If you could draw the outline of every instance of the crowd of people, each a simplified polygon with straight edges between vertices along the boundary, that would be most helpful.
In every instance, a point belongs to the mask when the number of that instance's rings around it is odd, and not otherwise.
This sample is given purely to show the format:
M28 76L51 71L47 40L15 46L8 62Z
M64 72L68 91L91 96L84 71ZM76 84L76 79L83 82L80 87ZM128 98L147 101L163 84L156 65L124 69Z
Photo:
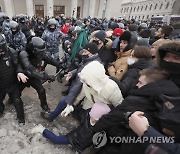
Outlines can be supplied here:
M101 19L88 17L84 19L67 18L63 16L48 18L34 17L30 18L26 16L16 16L11 19L5 15L0 17L0 27L1 31L0 38L0 116L3 116L5 106L3 102L7 93L9 96L9 102L14 105L17 115L18 122L20 126L25 125L25 120L23 102L21 99L21 93L25 87L32 87L37 91L40 101L42 109L41 116L45 121L51 122L60 115L64 118L71 113L80 123L78 127L67 134L63 135L57 135L40 124L39 124L32 129L31 134L40 133L46 138L56 144L70 144L76 151L80 153L90 148L90 153L99 154L114 153L131 154L135 153L142 154L147 154L155 152L162 153L176 154L180 153L180 135L179 131L180 125L180 109L178 104L180 100L180 44L179 23L172 25L168 25L165 23L151 23L144 21L140 21L110 18L110 20L106 19ZM45 70L48 64L55 66L59 83L65 76L67 88L62 91L63 96L55 108L51 112L46 99L46 91L42 83L47 80L51 81L55 81L55 76L49 75ZM104 146L98 148L94 148L93 143L93 135L104 131L108 137L128 137L141 138L146 137L146 141L142 143L111 143L109 139ZM167 137L165 136L174 138L173 143L155 142L151 144L150 137ZM63 52L64 57L59 57L60 52Z

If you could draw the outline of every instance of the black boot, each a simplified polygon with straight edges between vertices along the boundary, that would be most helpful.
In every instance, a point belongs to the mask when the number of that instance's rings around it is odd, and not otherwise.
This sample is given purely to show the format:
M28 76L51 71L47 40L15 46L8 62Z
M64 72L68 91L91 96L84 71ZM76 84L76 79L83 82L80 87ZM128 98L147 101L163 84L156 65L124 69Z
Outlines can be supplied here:
M50 109L46 103L45 105L41 105L42 109L46 112L50 113Z
M2 117L4 112L5 106L3 103L1 104L0 105L0 117Z
M19 98L20 99L16 99L14 102L15 109L17 113L17 117L19 125L20 124L25 125L25 119L24 112L23 103L21 99Z

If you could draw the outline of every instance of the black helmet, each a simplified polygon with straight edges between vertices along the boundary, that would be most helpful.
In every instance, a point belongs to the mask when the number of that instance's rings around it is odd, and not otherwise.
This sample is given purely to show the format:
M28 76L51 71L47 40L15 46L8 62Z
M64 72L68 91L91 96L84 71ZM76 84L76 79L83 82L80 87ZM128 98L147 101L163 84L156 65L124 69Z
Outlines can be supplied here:
M6 53L7 49L7 44L4 36L1 34L0 37L0 56Z
M34 53L38 53L37 54L41 52L45 52L46 51L45 42L39 37L33 37L31 41L33 48Z

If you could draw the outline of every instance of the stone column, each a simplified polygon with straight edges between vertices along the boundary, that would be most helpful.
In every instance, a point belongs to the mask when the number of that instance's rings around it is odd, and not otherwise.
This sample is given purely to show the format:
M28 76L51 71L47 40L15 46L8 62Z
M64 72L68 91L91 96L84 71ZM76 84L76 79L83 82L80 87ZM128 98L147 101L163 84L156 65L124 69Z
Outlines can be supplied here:
M103 13L105 12L103 12L105 9L106 0L100 0L98 14L99 19L100 18L104 18Z
M76 18L77 16L77 0L71 0L71 17L72 17Z
M4 0L5 12L6 15L11 18L15 15L14 12L14 8L13 1L11 0Z
M105 17L109 19L110 18L110 14L111 10L112 0L107 0L107 1L105 5Z
M94 17L95 15L95 9L96 5L95 7L96 3L96 0L90 0L89 7L89 16Z
M54 4L54 0L47 0L47 16L51 17L54 16L54 10L53 6Z
M27 15L31 17L34 16L34 7L33 0L26 0L26 1Z
M83 18L88 17L89 13L89 0L84 0L83 9L83 15L82 16Z

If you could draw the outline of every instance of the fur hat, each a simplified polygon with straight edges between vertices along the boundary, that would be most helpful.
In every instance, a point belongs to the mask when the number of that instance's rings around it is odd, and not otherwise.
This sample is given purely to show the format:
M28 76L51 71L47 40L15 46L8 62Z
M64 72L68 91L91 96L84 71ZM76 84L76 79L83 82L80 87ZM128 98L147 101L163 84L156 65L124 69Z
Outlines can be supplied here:
M131 37L131 33L128 31L124 31L124 33L120 36L120 40L124 40L128 42L129 43L130 43Z
M91 53L94 54L98 53L98 46L96 44L92 42L93 43L89 43L85 44L86 45L82 48L87 50Z
M107 104L99 102L95 102L97 103L94 103L89 113L90 117L94 119L94 120L98 120L104 115L110 112L111 110L109 106Z
M98 31L98 32L94 34L94 38L95 37L102 41L103 42L105 42L106 34L104 30L102 30Z
M170 52L180 55L180 41L169 41L163 44L159 47L158 52L160 60L162 60L168 51L169 52Z

